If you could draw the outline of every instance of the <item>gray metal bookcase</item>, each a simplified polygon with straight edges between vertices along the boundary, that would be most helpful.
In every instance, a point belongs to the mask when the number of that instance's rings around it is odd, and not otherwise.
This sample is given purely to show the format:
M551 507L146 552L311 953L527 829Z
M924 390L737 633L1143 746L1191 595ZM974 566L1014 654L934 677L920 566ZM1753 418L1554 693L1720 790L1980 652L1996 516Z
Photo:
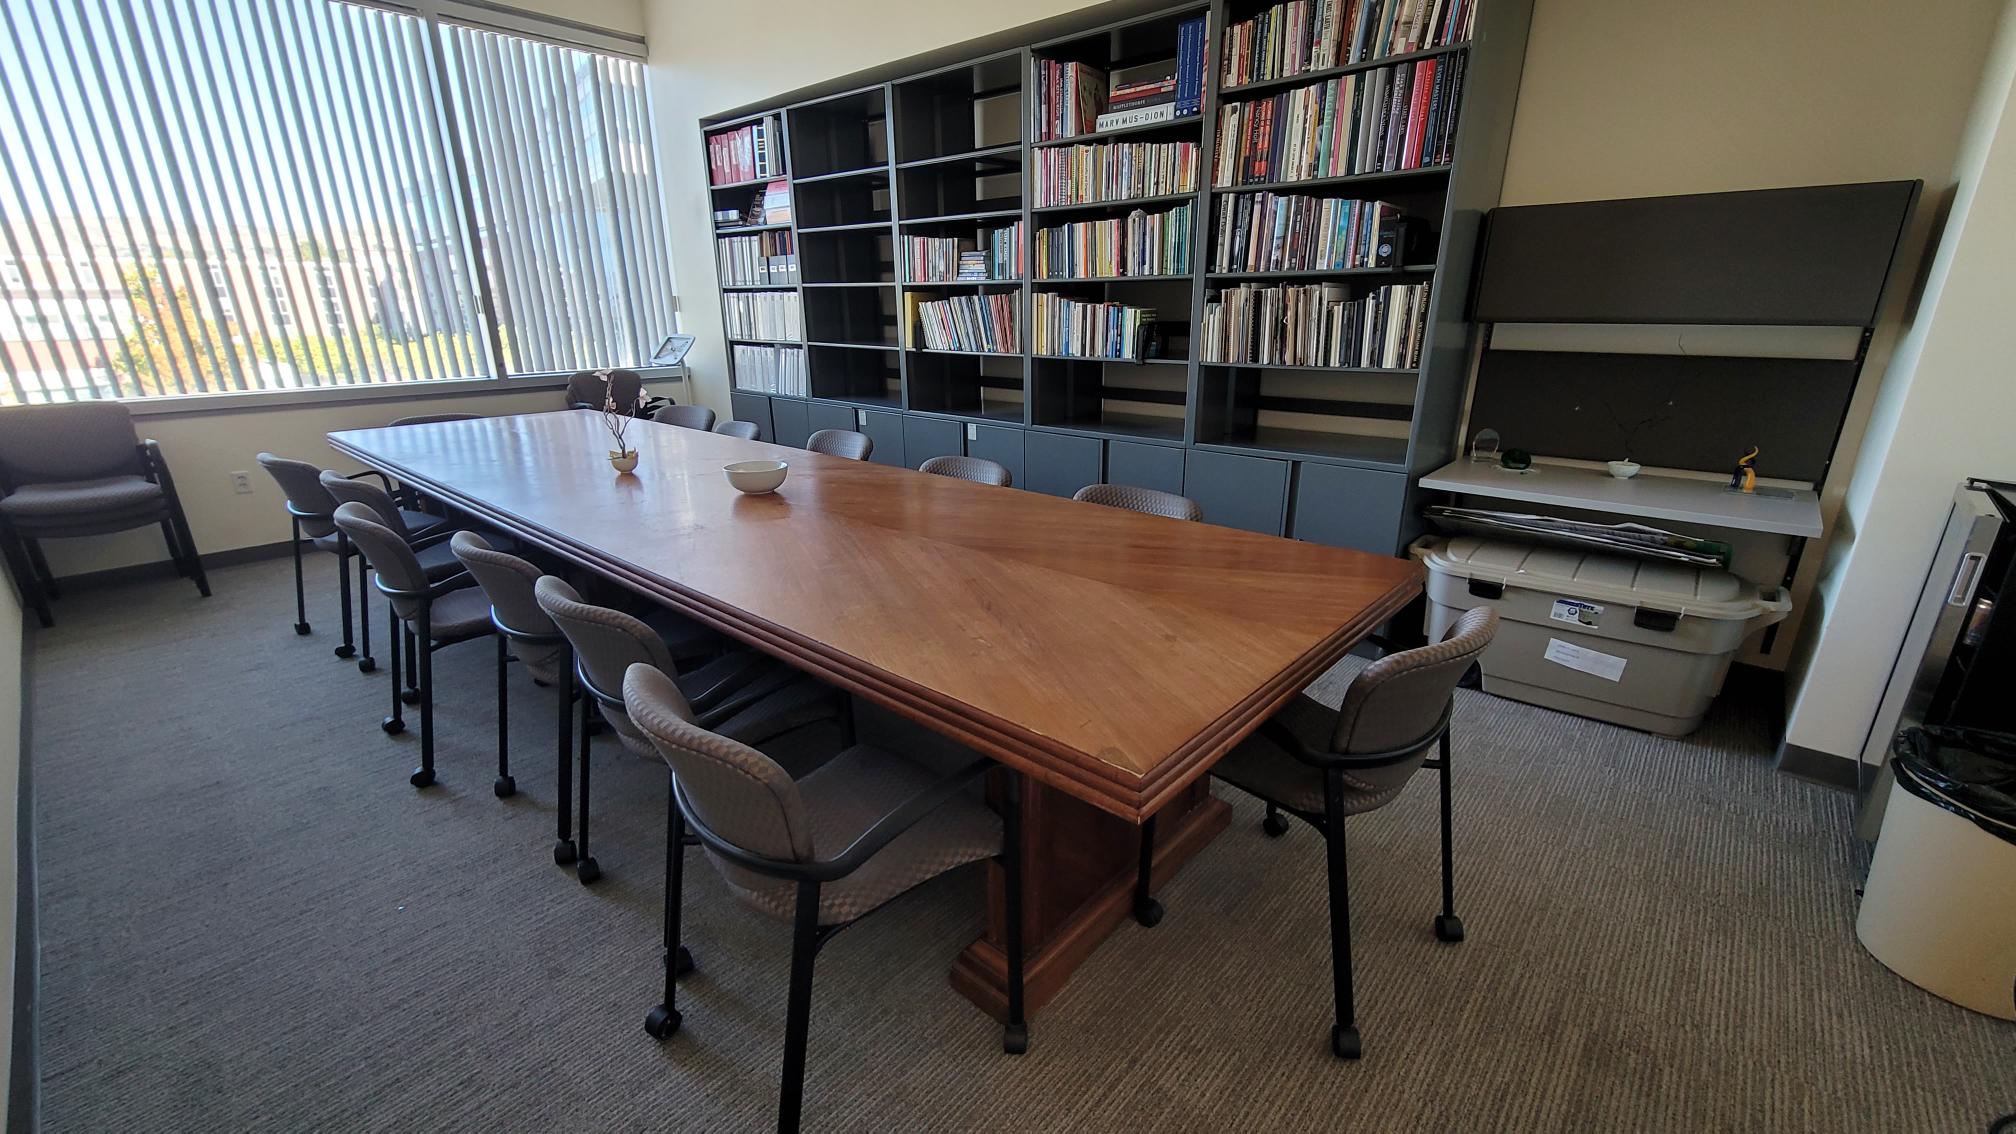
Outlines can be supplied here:
M1018 487L1065 496L1092 482L1127 483L1182 493L1200 501L1207 521L1390 555L1418 533L1417 478L1453 459L1473 340L1466 307L1481 218L1497 203L1533 0L1480 0L1472 39L1457 45L1221 89L1219 57L1225 26L1269 8L1267 0L1218 0L1183 5L908 76L701 123L704 136L776 114L783 125L797 283L723 289L723 296L754 290L793 291L799 296L809 398L733 390L733 415L758 423L764 439L798 447L817 428L858 428L875 438L874 460L913 467L940 453L981 455L1008 465ZM1200 364L1195 339L1187 358L1118 362L1035 355L1030 349L1032 294L1041 289L1148 304L1200 330L1207 291L1253 279L1365 284L1430 282L1428 333L1418 370ZM1453 161L1447 166L1308 181L1217 188L1210 180L1220 105L1418 58L1469 55ZM1031 270L1037 227L1055 221L1124 216L1134 208L1161 209L1192 203L1192 272L1168 277L915 284L901 280L901 235L968 235L1020 221ZM1396 268L1229 276L1208 272L1215 208L1227 195L1266 189L1393 201L1436 225L1432 260ZM1178 22L1208 12L1203 112L1173 123L1035 142L1030 78L1036 58L1063 58L1106 64L1172 54ZM1032 209L1029 169L1041 148L1128 137L1199 143L1199 188L1190 194ZM977 293L1009 293L1020 307L1024 338L1018 354L980 355L904 346L905 297ZM715 209L742 205L758 184L709 187Z

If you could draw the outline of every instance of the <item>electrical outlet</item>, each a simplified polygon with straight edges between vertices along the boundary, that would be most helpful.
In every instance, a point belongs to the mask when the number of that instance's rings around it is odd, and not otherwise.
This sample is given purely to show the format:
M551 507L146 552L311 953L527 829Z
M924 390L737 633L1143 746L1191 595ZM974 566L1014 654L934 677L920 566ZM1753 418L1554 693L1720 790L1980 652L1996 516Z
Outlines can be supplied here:
M977 440L977 426L972 423L966 423L966 440L971 441Z
M235 493L240 494L251 494L253 490L248 471L235 471L230 474L232 486Z

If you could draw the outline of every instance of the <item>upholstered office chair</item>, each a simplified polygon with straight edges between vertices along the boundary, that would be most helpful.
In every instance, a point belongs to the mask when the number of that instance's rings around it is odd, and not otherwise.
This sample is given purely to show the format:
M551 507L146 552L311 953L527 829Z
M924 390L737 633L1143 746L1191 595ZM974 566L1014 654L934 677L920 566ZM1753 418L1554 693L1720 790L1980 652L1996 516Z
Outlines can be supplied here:
M710 431L714 428L716 417L715 412L706 406L669 404L654 412L653 420L667 424L702 431Z
M1334 710L1303 694L1276 714L1212 768L1213 775L1267 803L1266 833L1278 837L1288 829L1282 812L1304 820L1326 836L1335 1013L1331 1043L1335 1056L1356 1060L1362 1051L1353 995L1345 841L1345 817L1374 810L1395 800L1417 769L1430 766L1440 773L1442 911L1434 920L1435 937L1450 944L1464 939L1463 924L1454 911L1449 727L1455 689L1496 635L1498 615L1481 606L1462 614L1439 643L1390 654L1364 668L1347 687L1340 709ZM1147 899L1146 853L1143 871L1137 878L1137 903Z
M569 747L572 690L571 651L564 636L538 605L533 587L545 571L526 559L493 548L487 540L473 532L459 531L449 540L452 551L483 592L490 605L490 620L497 635L496 648L498 773L492 789L499 798L507 798L517 790L509 766L509 724L508 659L514 654L535 681L558 688L558 747L563 761L558 793L559 839L564 842L571 840L571 775L564 764Z
M536 581L535 602L566 637L573 650L574 679L585 693L579 735L578 846L556 845L556 862L575 861L580 882L593 883L602 873L590 850L591 761L589 723L596 707L628 751L652 759L657 752L624 712L621 690L624 671L634 663L645 663L671 674L692 666L677 679L679 687L705 724L748 744L762 743L809 723L837 719L844 710L837 692L761 655L748 651L722 652L725 641L685 619L660 621L670 632L621 611L588 604L565 582L549 575Z
M612 385L618 406L636 406L635 416L648 417L667 404L664 400L644 396L642 386L643 378L635 372L625 369L613 369L606 372L608 376L606 383L601 371L579 371L570 377L565 396L568 408L585 408L599 411L604 408Z
M444 544L454 533L442 530L410 545L404 535L380 522L378 514L367 505L354 501L341 504L335 512L335 522L372 565L378 590L388 599L389 625L401 627L408 637L408 658L417 650L417 684L421 726L421 764L408 779L417 788L435 783L433 728L434 695L432 657L435 650L492 633L488 599L469 574L460 572L436 579L423 565L418 551ZM404 731L400 679L400 649L395 646L392 653L392 710L381 725L388 734Z
M358 503L372 510L380 523L398 534L410 546L424 539L429 542L418 553L423 568L431 579L442 579L462 571L450 548L438 540L427 539L454 527L449 519L402 506L389 489L331 471L323 471L318 478L323 488L340 503ZM375 567L364 550L358 547L360 601L358 670L368 673L377 668L371 645L369 604L364 591L365 567ZM418 698L416 659L409 644L407 659L408 703ZM393 645L396 652L399 644L396 638Z
M685 828L690 826L734 895L768 915L792 921L793 945L778 1127L795 1132L800 1118L814 959L819 948L837 932L914 887L964 864L999 855L1005 869L1007 998L1004 1051L1021 1055L1029 1043L1023 1003L1022 892L1018 775L1003 766L1002 815L998 818L967 788L994 764L978 757L948 777L879 747L854 744L800 780L756 749L695 722L696 713L671 678L647 663L629 666L622 685L628 714L669 765L666 885L664 1000L646 1016L647 1033L666 1039L680 1027L675 984L685 950L679 938Z
M737 420L729 420L721 422L713 427L713 432L746 440L759 440L760 430L757 423Z
M927 459L918 467L921 472L1002 487L1012 487L1012 474L1007 467L988 459L956 455L942 455Z
M484 415L472 413L442 413L438 414L409 416L396 419L388 423L388 427L394 427L478 419Z
M177 574L193 580L203 598L211 593L181 502L157 442L138 438L127 407L116 402L80 402L0 409L0 529L0 546L22 597L46 629L55 623L49 604L61 591L40 546L41 540L107 534L159 524Z
M873 440L868 435L854 431L837 429L823 429L810 434L805 447L810 451L847 459L864 461L870 458L873 450Z
M1092 503L1181 520L1198 521L1202 519L1202 507L1188 497L1157 490L1125 485L1095 484L1080 489L1072 498L1077 501Z
M284 492L291 526L297 611L296 633L303 636L311 632L305 606L303 544L335 555L339 560L338 580L343 642L334 648L335 656L346 659L356 656L349 567L351 558L358 558L358 584L361 598L367 585L364 562L353 550L346 535L335 526L333 513L340 502L322 484L323 469L308 462L285 458L263 451L255 458ZM377 477L389 484L375 469L351 475L350 479Z

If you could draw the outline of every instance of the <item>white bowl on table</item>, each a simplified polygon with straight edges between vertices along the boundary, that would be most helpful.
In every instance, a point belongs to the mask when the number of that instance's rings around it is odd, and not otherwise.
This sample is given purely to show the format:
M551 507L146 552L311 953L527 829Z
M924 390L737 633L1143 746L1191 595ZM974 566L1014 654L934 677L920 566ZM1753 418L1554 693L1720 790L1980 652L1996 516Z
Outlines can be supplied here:
M741 492L749 494L763 494L773 492L785 481L788 471L788 463L777 460L754 460L730 463L722 467L732 486Z

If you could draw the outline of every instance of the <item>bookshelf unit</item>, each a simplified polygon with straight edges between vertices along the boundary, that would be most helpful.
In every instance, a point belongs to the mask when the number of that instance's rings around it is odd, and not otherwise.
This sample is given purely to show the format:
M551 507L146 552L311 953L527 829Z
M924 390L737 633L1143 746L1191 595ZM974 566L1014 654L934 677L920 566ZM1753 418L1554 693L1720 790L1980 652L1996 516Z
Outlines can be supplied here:
M802 444L804 431L847 421L876 438L876 459L913 466L938 453L965 452L1008 464L1019 488L1065 494L1101 479L1187 493L1205 506L1206 521L1393 554L1419 531L1414 500L1418 476L1452 459L1472 344L1465 307L1481 218L1497 201L1533 0L1478 0L1468 39L1338 61L1289 75L1224 82L1231 27L1276 7L1264 0L1186 3L879 83L704 121L703 136L771 118L782 123L792 222L720 231L722 238L771 228L792 240L798 278L777 284L723 283L723 297L776 288L799 294L802 340L752 345L804 352L804 396L753 390L732 374L736 416L758 421L766 439ZM1217 184L1218 129L1228 107L1286 106L1300 91L1350 90L1429 75L1461 68L1462 94L1440 156L1432 123L1416 155L1332 160L1324 175L1281 181L1278 165L1237 170L1233 184ZM1415 366L1320 366L1207 361L1206 308L1229 288L1315 287L1321 303L1338 305L1404 283L1427 285ZM1397 263L1291 263L1267 271L1216 262L1217 238L1242 197L1269 195L1387 204L1417 229ZM1179 25L1206 16L1200 113L1161 122L1049 138L1039 117L1041 63L1078 63L1105 73L1177 57ZM1165 213L1188 204L1187 260L1155 275L1045 274L1036 267L1044 229ZM1142 359L1083 358L1038 349L1033 321L1039 295L1154 309L1156 331ZM1020 323L1015 352L930 349L911 324L922 302L1007 296ZM1167 173L1123 199L1095 199L1103 188L1056 189L1057 170L1120 157L1121 145L1194 145L1194 178L1186 186ZM1019 224L1020 272L991 267L989 279L914 278L911 238L937 239L927 271L945 274L945 248L986 251ZM710 187L717 209L743 204L759 183ZM1124 168L1139 175L1145 150L1129 150Z

